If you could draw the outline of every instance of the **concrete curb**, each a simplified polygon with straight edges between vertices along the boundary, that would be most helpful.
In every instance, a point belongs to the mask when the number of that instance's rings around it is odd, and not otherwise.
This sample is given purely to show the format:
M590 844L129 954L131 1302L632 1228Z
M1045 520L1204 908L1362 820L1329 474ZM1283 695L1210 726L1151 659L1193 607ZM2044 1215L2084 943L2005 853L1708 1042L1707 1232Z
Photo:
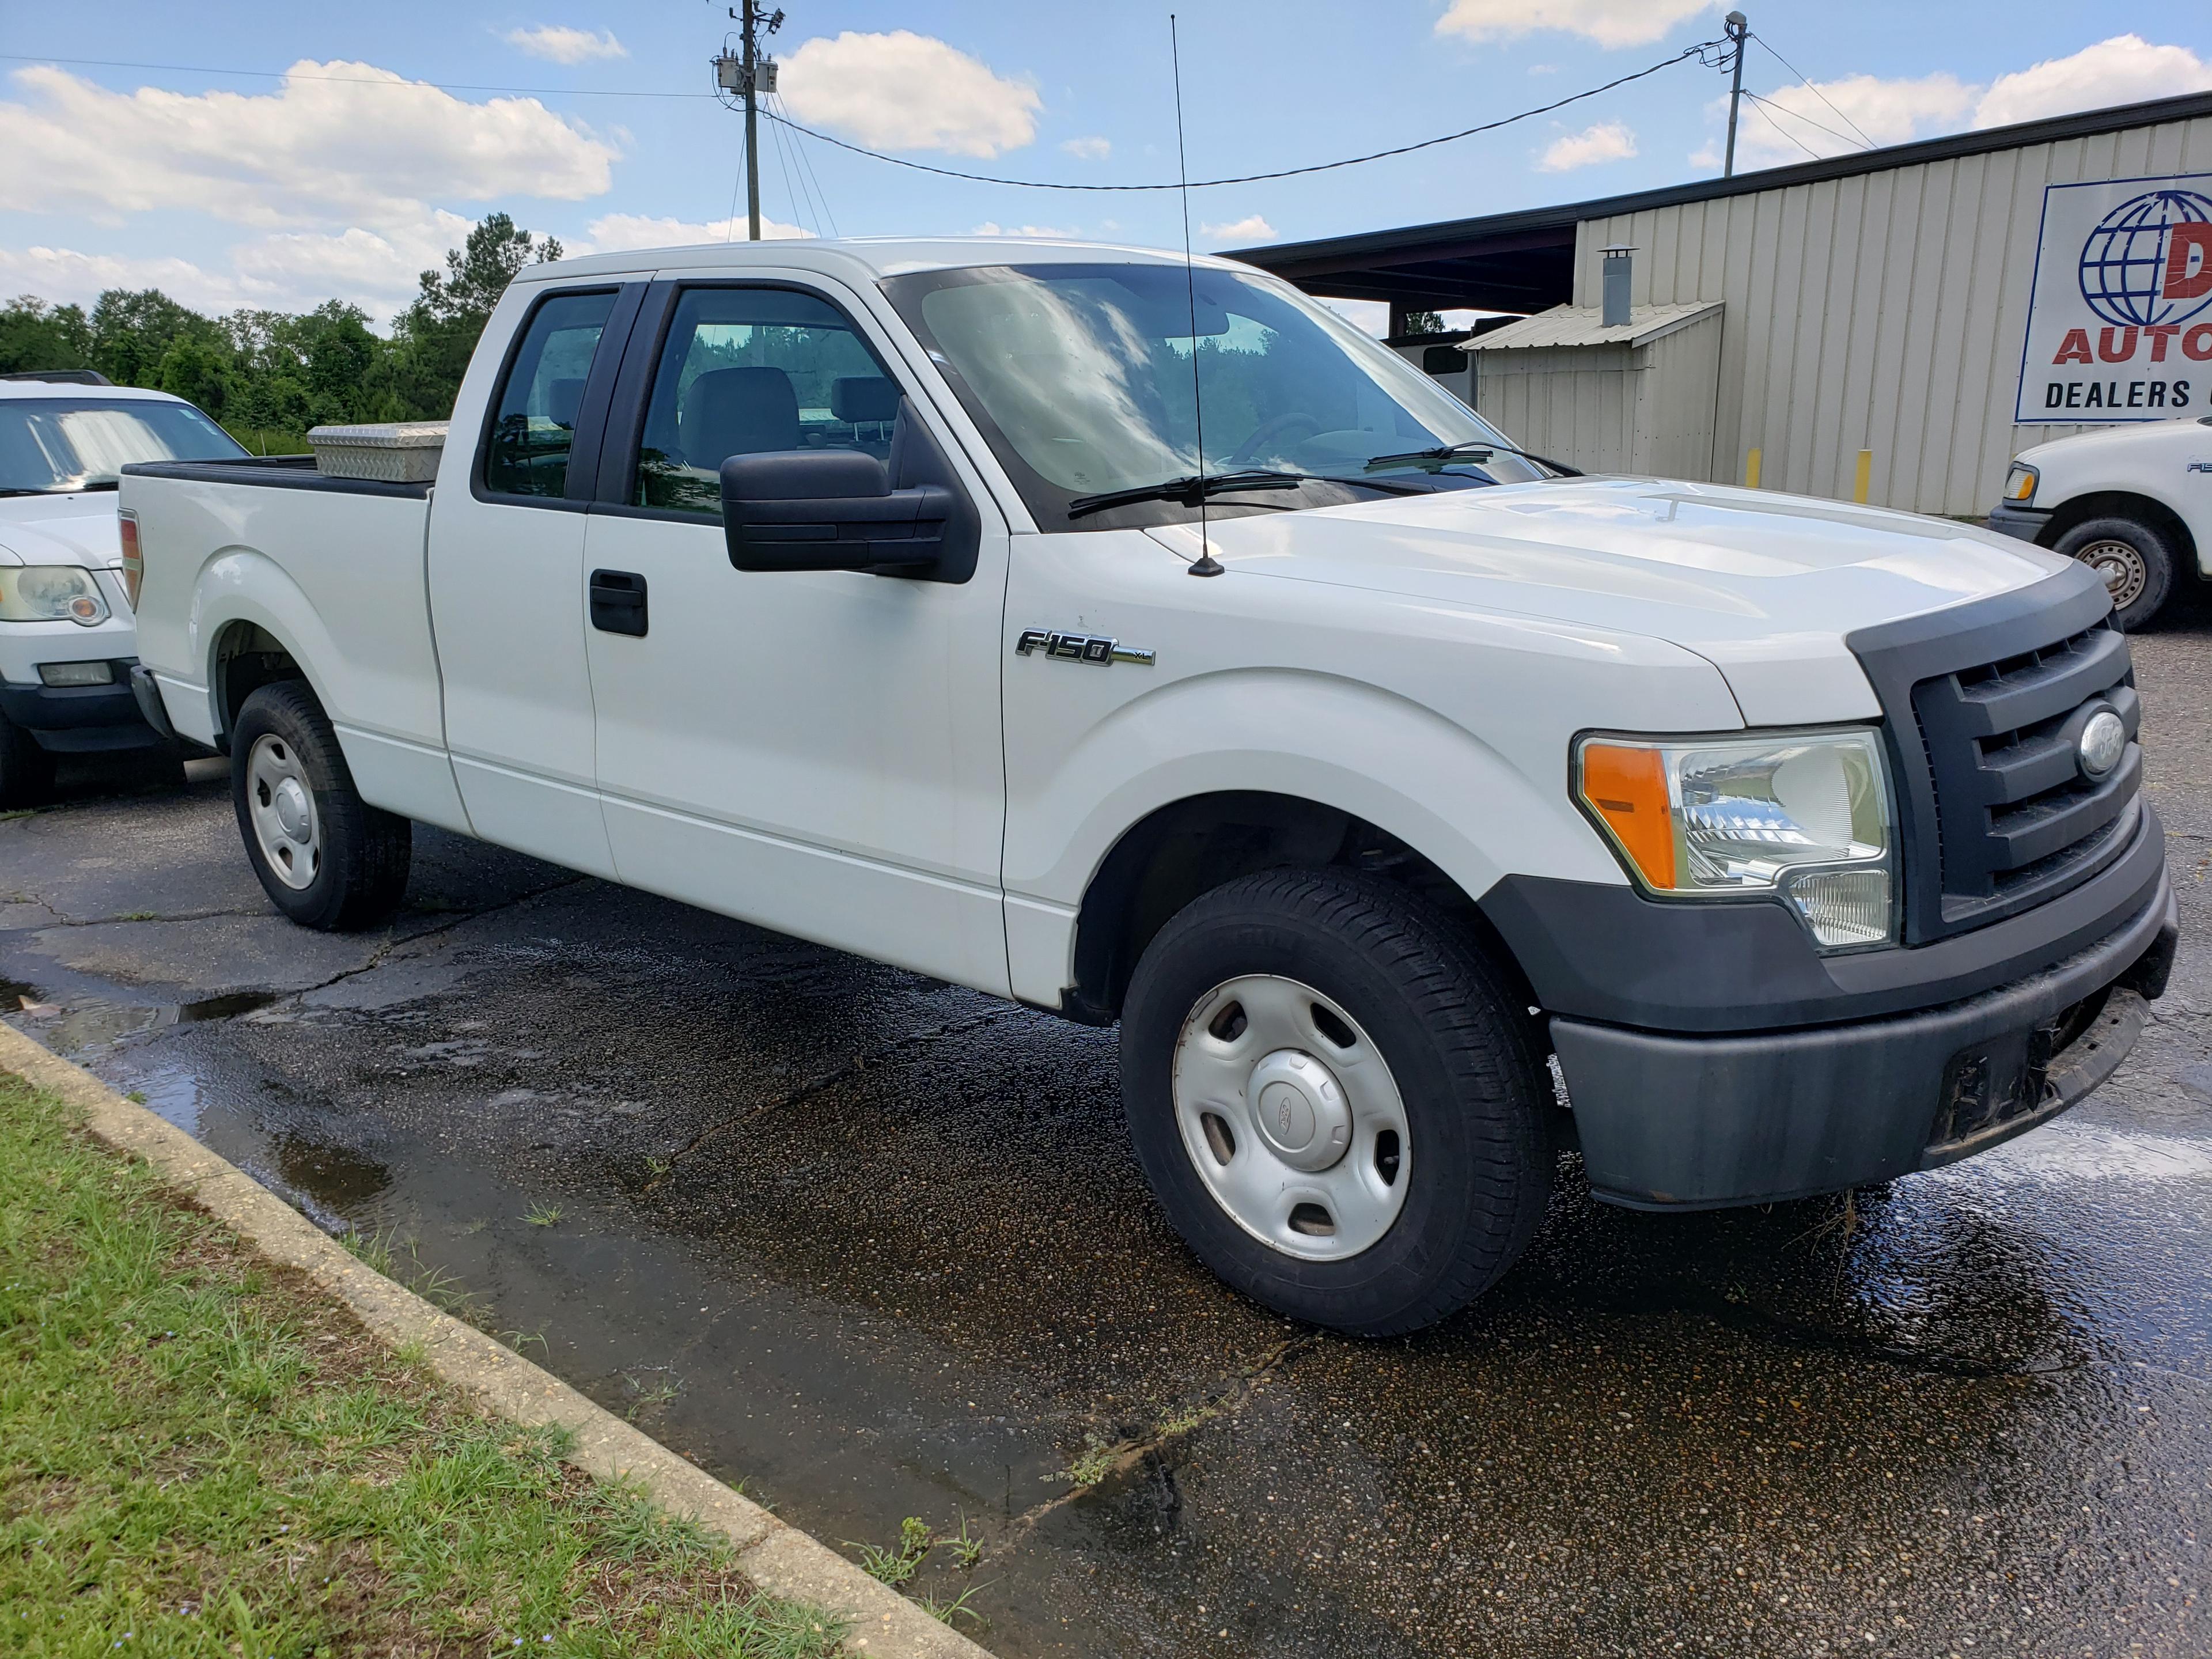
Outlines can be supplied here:
M345 1306L374 1334L394 1346L418 1343L432 1371L498 1415L529 1425L556 1425L574 1435L573 1463L592 1476L640 1481L660 1506L715 1530L738 1549L737 1565L761 1589L843 1615L852 1620L847 1646L859 1653L905 1659L992 1659L987 1650L933 1619L833 1550L794 1528L617 1418L549 1373L365 1266L296 1211L186 1133L0 1022L0 1067L82 1109L89 1131L110 1147L137 1157L271 1259L300 1270Z

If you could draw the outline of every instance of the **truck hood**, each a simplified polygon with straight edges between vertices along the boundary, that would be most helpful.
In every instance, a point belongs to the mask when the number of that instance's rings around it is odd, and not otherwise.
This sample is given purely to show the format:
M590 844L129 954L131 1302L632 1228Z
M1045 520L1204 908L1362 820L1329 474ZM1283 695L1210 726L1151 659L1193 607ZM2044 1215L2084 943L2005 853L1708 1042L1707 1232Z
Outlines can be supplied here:
M1856 629L1973 601L2039 580L2067 562L2033 546L1950 521L1877 508L1719 486L1645 479L1604 478L1481 488L1324 509L1257 514L1212 522L1212 550L1229 571L1403 595L1666 641L1706 657L1723 673L1748 725L1779 725L1875 717L1880 706L1844 638ZM1199 550L1193 526L1152 532L1188 557Z
M118 568L121 560L115 491L100 491L39 496L0 497L0 565L70 565L90 568Z

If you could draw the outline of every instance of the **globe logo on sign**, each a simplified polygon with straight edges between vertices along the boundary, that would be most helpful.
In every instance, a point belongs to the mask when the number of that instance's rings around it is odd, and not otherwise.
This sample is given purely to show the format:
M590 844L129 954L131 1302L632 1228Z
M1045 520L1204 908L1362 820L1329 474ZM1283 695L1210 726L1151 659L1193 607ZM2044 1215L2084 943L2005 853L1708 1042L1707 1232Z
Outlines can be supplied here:
M2174 226L2212 223L2212 198L2191 190L2158 190L2135 198L2106 213L2086 239L2078 270L2082 299L2099 317L2120 326L2146 326L2180 323L2212 306L2212 292L2194 299L2167 299L2163 293Z

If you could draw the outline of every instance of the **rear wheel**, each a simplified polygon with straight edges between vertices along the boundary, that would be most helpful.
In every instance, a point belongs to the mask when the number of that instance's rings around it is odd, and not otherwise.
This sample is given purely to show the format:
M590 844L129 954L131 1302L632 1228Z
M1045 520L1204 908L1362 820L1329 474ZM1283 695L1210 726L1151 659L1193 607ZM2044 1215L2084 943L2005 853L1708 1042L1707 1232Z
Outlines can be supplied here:
M54 779L54 759L30 734L0 714L0 811L14 811L40 805L49 799Z
M2172 588L2178 562L2172 544L2161 531L2137 519L2111 516L2088 520L2072 527L2056 541L2053 550L2087 564L2104 579L2112 599L2114 626L2130 632L2147 623L2165 603Z
M306 685L295 680L264 686L247 697L232 732L232 781L234 808L250 862L273 903L293 921L322 931L356 931L388 921L404 898L411 853L411 826L407 819L369 805L361 799L327 718Z
M1198 1255L1231 1285L1284 1314L1351 1333L1388 1335L1440 1320L1491 1286L1518 1257L1544 1212L1553 1161L1546 1112L1551 1097L1534 1031L1499 972L1438 914L1395 886L1343 872L1282 871L1248 877L1200 897L1166 924L1139 960L1123 1010L1121 1054L1125 1103L1139 1158L1170 1218Z

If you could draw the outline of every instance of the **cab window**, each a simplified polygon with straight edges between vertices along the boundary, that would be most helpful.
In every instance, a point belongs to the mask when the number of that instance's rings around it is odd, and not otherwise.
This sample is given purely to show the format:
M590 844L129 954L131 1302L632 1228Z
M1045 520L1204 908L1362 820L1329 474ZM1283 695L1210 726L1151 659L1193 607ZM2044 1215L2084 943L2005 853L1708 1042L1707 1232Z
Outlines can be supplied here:
M592 362L617 295L609 291L550 295L533 313L501 391L485 453L484 488L495 494L556 497L565 495L576 421Z
M887 460L901 398L900 387L843 313L818 296L794 289L766 288L702 289L685 290L675 307L654 378L645 418L632 504L719 518L720 464L731 455L799 449L855 449Z

